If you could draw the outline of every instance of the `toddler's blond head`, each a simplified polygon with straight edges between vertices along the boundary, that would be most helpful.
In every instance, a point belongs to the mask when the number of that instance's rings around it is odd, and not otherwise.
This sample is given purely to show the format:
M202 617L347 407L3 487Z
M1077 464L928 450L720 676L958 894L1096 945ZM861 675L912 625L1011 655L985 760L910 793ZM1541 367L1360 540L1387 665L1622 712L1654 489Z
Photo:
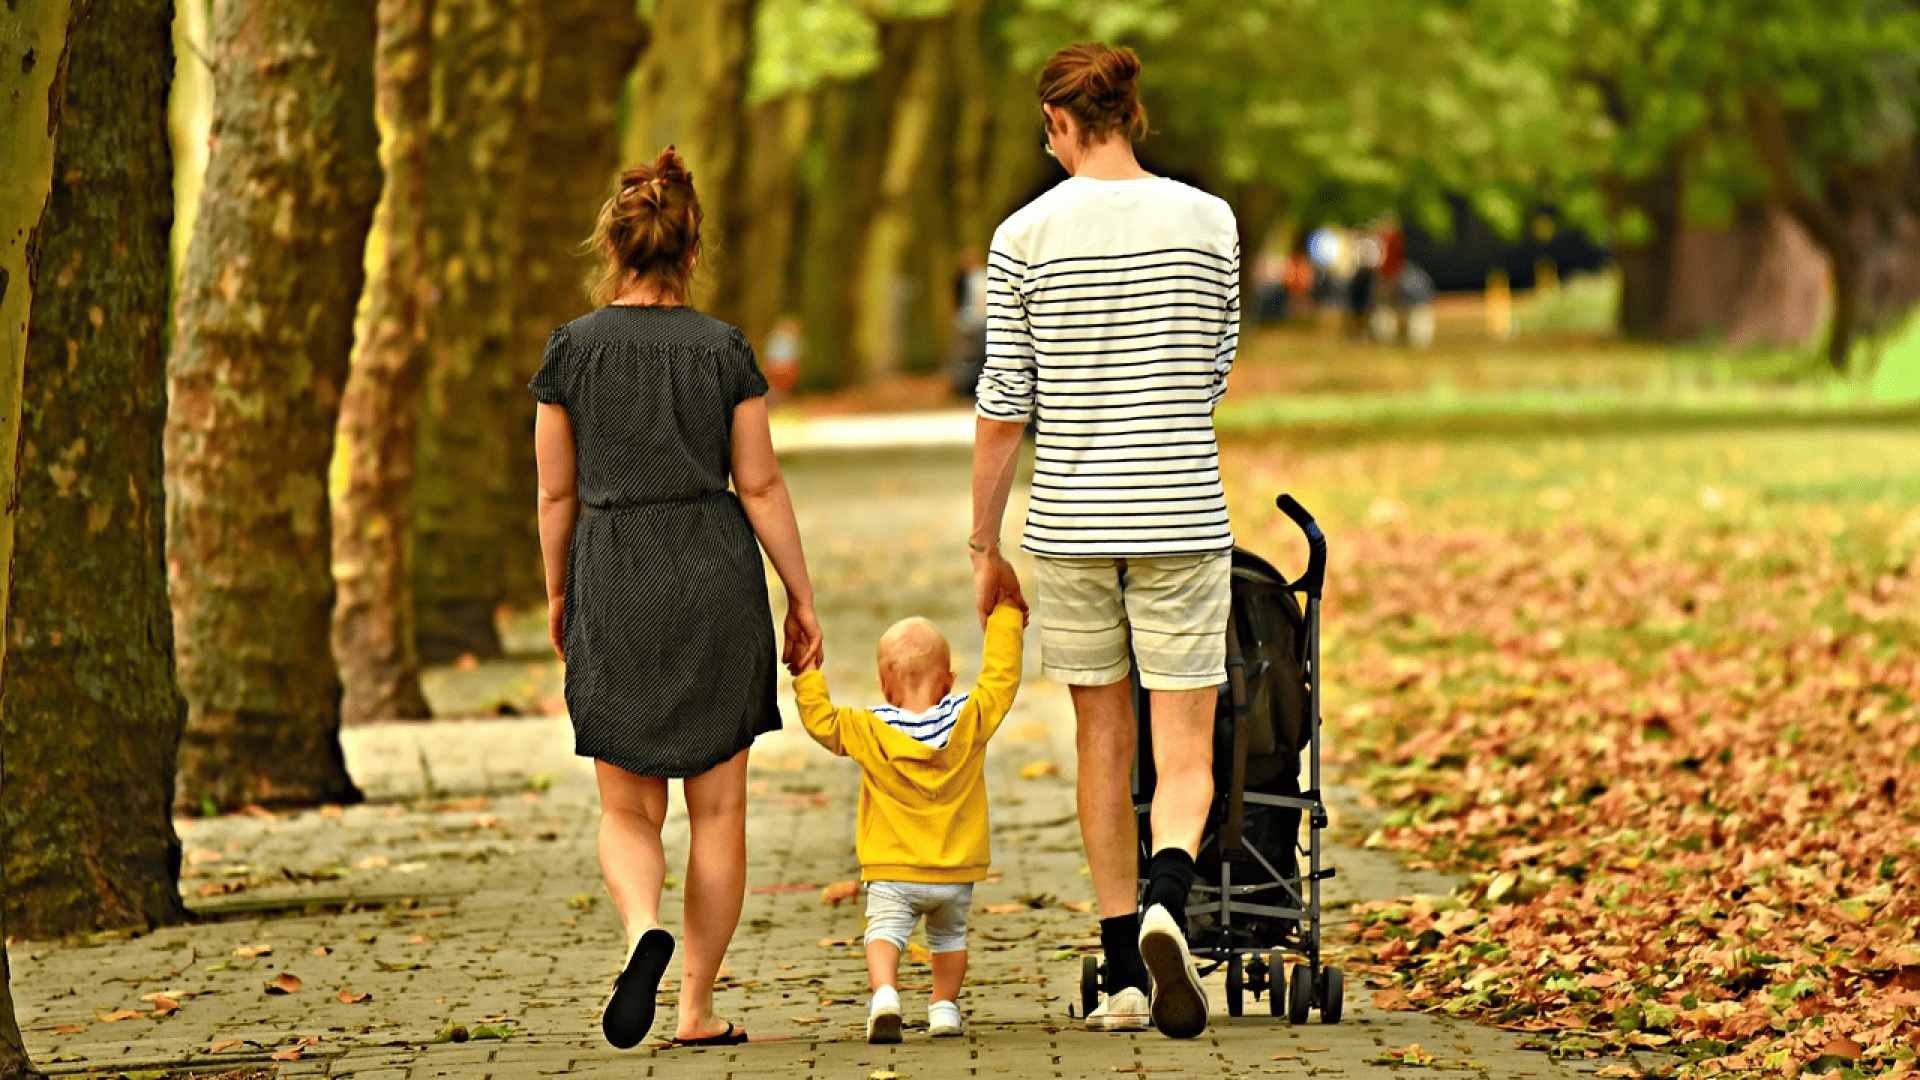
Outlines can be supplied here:
M954 679L949 644L937 627L925 618L911 617L898 621L882 635L877 648L878 677L886 700L896 707L922 712L936 704L951 691Z

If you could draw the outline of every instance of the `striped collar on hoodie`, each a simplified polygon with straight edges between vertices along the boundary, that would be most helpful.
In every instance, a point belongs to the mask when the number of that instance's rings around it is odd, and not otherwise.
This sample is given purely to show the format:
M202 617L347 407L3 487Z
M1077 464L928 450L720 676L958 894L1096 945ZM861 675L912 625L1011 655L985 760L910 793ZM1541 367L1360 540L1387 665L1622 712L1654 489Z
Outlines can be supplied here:
M968 701L968 694L952 694L924 713L911 713L889 704L877 705L869 711L891 727L922 743L937 749L947 745L959 713Z

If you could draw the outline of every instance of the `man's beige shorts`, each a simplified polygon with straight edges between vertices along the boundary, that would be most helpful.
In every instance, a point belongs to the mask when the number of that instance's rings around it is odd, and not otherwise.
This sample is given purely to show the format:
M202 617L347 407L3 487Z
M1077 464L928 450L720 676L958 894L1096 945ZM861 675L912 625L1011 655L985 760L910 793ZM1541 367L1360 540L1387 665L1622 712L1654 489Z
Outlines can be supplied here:
M1035 558L1043 676L1069 685L1104 686L1123 680L1129 672L1129 643L1139 664L1141 684L1149 690L1182 690L1217 686L1225 680L1225 635L1230 603L1231 557L1227 552L1201 555L1091 559Z

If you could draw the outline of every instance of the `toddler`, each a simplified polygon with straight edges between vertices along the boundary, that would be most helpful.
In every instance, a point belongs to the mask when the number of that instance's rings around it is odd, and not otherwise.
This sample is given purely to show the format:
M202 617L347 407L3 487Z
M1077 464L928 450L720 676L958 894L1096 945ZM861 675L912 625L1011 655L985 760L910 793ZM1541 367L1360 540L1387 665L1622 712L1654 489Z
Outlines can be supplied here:
M1003 602L988 619L981 676L970 694L952 694L954 677L948 644L933 624L922 618L904 619L885 632L878 645L878 675L887 704L868 711L835 707L818 668L798 673L793 686L805 729L826 749L859 762L863 775L857 825L857 850L868 895L865 949L873 993L867 1025L869 1043L900 1042L902 1019L897 983L900 955L918 918L924 914L932 967L932 996L927 1022L932 1036L961 1036L964 1022L956 1000L967 968L966 925L973 884L986 876L990 861L988 807L983 769L985 746L1011 708L1021 676L1024 612Z

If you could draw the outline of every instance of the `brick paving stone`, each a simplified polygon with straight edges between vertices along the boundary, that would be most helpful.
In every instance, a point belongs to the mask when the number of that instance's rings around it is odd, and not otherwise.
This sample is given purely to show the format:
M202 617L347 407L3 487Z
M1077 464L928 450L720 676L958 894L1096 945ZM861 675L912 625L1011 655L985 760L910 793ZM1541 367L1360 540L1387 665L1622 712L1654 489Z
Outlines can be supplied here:
M795 722L757 744L750 772L749 891L717 1005L757 1040L741 1048L612 1050L598 1036L598 1014L620 961L620 931L601 884L595 851L597 800L589 764L574 758L564 717L474 718L350 729L342 736L352 773L371 797L364 806L179 822L189 862L182 890L206 920L141 936L11 945L14 995L30 1051L41 1065L64 1072L251 1061L317 1036L280 1074L376 1080L500 1080L548 1076L861 1078L886 1069L916 1080L985 1077L1372 1076L1379 1053L1419 1041L1447 1074L1560 1076L1590 1072L1605 1062L1559 1063L1518 1049L1514 1035L1434 1016L1375 1011L1359 978L1350 978L1346 1021L1294 1028L1249 999L1247 1017L1226 1017L1222 974L1210 978L1215 1023L1203 1038L1176 1043L1152 1034L1089 1033L1078 1026L1078 949L1098 947L1096 917L1064 906L1092 901L1073 812L1073 721L1065 688L1031 678L988 754L996 873L976 890L966 1037L936 1042L925 1036L926 965L903 965L908 1037L895 1048L863 1043L866 978L859 946L864 900L822 906L819 887L858 875L852 844L858 770L814 747ZM843 701L877 701L871 646L886 625L907 613L931 616L952 636L962 684L971 679L981 645L960 541L968 527L966 452L925 448L873 457L835 453L788 460L788 472L821 598L830 681ZM1401 869L1390 854L1347 845L1334 850L1328 904L1447 889L1448 878ZM557 680L557 666L520 660L439 680L445 694L495 680ZM515 1035L504 1042L431 1043L444 1028L504 1023ZM671 874L682 875L687 825L676 795L665 834ZM1339 836L1363 830L1369 818L1346 788L1335 788ZM144 997L162 991L181 1002L176 1014L155 1020ZM298 992L270 996L264 988L283 972L302 980ZM675 1020L669 985L654 1033L671 1034ZM1023 780L1022 767L1055 761L1061 774ZM677 926L681 895L672 887L662 914ZM985 914L987 904L1039 903L1013 914ZM144 1015L106 1023L116 1009Z

